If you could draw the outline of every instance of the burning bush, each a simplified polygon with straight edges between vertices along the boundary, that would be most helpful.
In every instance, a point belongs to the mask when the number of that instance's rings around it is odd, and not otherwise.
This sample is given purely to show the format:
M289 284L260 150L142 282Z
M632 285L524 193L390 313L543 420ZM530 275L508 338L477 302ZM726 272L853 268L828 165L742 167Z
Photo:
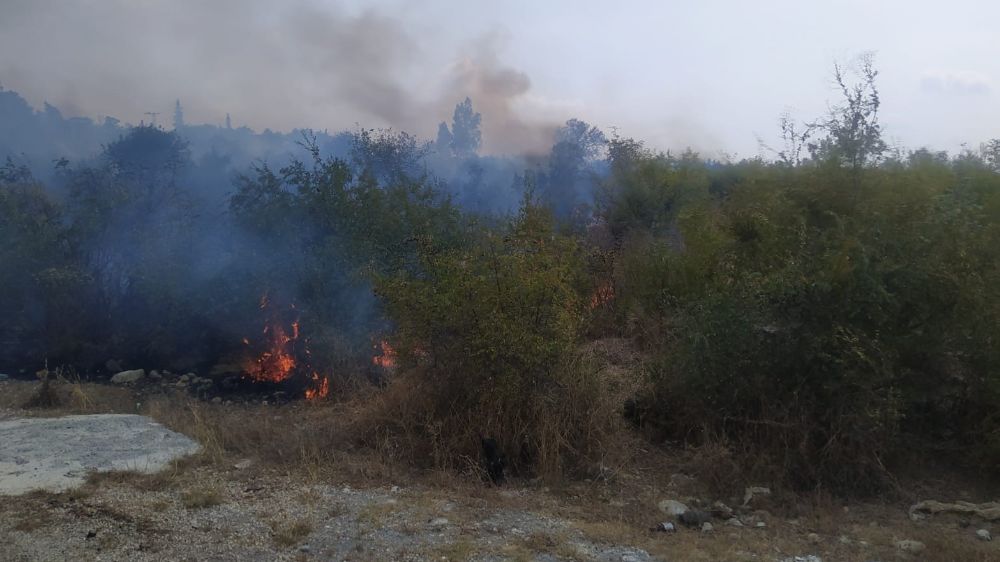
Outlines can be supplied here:
M557 233L547 212L528 202L507 230L484 233L466 250L422 254L422 272L381 278L376 285L398 330L390 345L395 351L402 374L393 381L382 404L384 419L373 425L386 428L393 439L400 439L418 460L454 467L464 459L479 459L480 436L495 437L514 469L533 469L550 476L572 468L606 446L617 415L595 370L574 360L573 351L577 347L590 302L583 252L574 239Z

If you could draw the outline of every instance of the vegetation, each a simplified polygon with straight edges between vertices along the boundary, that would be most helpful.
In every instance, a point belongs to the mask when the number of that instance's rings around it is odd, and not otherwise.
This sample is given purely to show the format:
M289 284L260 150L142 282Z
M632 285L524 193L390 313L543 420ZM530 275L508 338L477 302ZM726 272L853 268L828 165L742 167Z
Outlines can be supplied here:
M843 493L876 493L891 485L895 468L937 456L994 472L1000 464L1000 141L953 156L926 150L890 152L882 138L875 70L863 60L856 85L842 68L835 73L845 99L827 116L804 125L783 119L784 145L773 160L711 161L691 152L664 155L572 119L558 132L549 158L521 172L514 186L525 195L516 212L489 212L508 193L482 188L500 165L478 156L480 116L465 99L433 145L392 131L357 131L343 155L325 156L315 137L303 137L308 158L275 168L262 162L240 177L227 198L198 186L181 116L175 132L139 126L105 147L100 159L57 167L57 189L44 187L12 159L0 171L1 315L10 321L0 329L0 367L70 364L91 373L112 357L133 365L204 369L242 354L241 337L260 322L260 296L288 307L311 343L310 366L341 378L370 368L373 345L383 338L398 364L384 388L372 391L358 436L371 445L393 448L417 464L453 468L478 464L480 437L496 438L514 472L552 477L596 471L622 445L626 416L642 435L721 452L748 478ZM595 339L626 340L642 361L613 373L587 349ZM450 170L445 182L431 168Z

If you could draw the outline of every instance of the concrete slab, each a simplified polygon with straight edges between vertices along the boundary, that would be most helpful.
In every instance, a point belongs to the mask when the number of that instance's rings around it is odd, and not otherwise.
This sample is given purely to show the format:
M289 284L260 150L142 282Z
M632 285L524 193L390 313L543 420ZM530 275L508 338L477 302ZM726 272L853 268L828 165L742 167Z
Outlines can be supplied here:
M148 473L156 472L165 468L174 460L196 452L201 448L198 443L183 435L169 430L148 417L136 415L101 414L68 416L56 418L22 418L0 421L0 495L17 495L36 490L62 491L80 486L90 471L127 470Z

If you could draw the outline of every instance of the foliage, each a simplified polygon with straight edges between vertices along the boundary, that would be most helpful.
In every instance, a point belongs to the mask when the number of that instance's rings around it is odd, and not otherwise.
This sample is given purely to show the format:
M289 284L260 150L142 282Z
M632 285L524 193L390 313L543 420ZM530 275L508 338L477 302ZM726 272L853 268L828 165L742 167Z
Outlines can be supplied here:
M415 442L411 446L423 460L449 466L460 465L461 457L478 458L479 435L496 437L516 468L523 470L535 469L550 475L559 474L596 453L616 417L608 409L596 373L587 366L573 365L573 353L580 340L586 314L586 286L582 248L576 240L558 232L549 213L528 200L515 220L501 231L480 231L471 246L446 252L422 251L419 271L380 277L376 286L397 329L391 343L409 374L393 384L408 389L390 409L390 429Z

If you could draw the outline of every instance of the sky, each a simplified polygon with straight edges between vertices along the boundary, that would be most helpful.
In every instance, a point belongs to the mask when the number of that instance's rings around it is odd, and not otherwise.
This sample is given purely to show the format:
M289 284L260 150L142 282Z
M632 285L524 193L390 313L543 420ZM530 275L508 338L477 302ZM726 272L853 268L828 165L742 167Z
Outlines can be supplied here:
M509 0L498 2L431 0L0 0L0 86L23 94L37 108L47 101L68 114L98 118L108 115L136 124L153 110L168 122L176 99L181 99L188 122L222 123L229 112L234 124L285 131L304 127L334 131L362 126L400 128L430 139L466 95L483 115L484 150L510 154L544 149L557 125L574 117L664 150L691 147L707 155L757 156L760 139L778 145L778 118L786 112L801 120L814 120L839 100L832 79L833 63L848 64L864 51L874 53L883 105L882 120L888 141L903 147L951 150L1000 136L1000 3L983 0L799 0L601 1Z

